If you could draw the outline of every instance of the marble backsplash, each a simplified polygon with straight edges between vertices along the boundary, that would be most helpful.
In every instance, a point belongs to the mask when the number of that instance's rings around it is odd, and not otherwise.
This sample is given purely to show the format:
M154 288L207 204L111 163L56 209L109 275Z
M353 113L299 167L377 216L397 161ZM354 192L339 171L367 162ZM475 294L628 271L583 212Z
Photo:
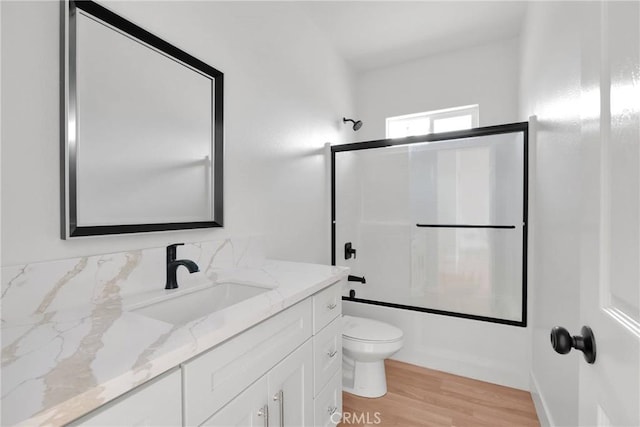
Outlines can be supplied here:
M71 309L89 304L100 304L113 297L122 298L133 295L138 295L164 288L166 276L166 248L162 247L44 262L3 267L1 274L1 318L3 322L27 317L48 315L48 313ZM178 247L178 259L190 259L198 264L201 272L190 275L185 268L178 268L178 282L184 284L216 279L218 275L226 270L239 267L258 268L265 262L259 239L255 238L235 238L186 244Z

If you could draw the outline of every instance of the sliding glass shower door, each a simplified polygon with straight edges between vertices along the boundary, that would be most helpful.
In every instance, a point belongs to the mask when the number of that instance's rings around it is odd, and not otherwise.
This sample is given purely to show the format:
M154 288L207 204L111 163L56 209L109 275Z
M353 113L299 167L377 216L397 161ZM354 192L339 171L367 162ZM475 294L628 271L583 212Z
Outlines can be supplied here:
M351 294L345 298L355 301L523 326L526 322L526 138L527 124L523 123L449 133L345 145L332 147L334 189L333 193L334 263L351 267L353 276L365 277L365 283L349 282ZM344 244L349 242L356 251L356 258L345 256Z

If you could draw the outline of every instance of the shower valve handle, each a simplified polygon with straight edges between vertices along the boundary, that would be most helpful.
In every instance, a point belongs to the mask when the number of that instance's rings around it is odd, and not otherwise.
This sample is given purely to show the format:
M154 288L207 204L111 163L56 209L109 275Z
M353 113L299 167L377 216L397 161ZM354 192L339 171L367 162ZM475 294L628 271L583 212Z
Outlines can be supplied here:
M345 260L351 259L352 255L355 260L356 256L356 249L353 248L351 242L347 242L344 246L345 256Z

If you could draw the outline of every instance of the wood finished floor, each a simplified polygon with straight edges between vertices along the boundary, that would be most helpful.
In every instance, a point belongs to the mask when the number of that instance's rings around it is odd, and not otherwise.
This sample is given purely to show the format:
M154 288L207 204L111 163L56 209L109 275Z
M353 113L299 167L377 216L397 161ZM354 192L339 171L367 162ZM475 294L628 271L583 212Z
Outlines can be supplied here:
M528 392L446 373L391 360L385 361L388 393L379 399L361 398L348 393L343 393L343 427L376 425L375 412L379 413L379 426L398 426L407 427L414 426L499 427L540 426L531 397ZM348 419L347 413L356 414ZM361 421L354 424L354 420Z

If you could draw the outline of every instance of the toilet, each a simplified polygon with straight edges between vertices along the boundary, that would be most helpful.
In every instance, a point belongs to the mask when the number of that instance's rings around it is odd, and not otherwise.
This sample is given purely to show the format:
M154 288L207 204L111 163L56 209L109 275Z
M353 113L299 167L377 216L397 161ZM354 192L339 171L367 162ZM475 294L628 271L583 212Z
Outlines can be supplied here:
M402 348L403 342L403 334L402 330L386 323L371 319L346 315L343 315L343 390L347 392L358 396L372 398L380 397L386 394L387 390L385 374L384 360L392 355Z

